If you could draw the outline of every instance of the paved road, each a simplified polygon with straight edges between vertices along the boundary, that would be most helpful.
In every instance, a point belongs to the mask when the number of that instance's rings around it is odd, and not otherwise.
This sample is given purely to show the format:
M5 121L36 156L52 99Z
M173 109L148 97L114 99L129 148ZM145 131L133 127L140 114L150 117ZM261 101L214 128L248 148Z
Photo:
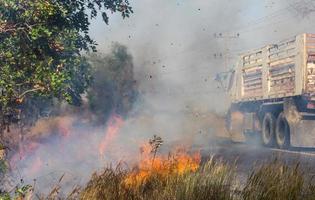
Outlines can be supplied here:
M254 169L266 163L274 162L275 160L283 162L290 166L296 166L296 164L299 164L301 170L308 176L315 176L315 149L303 148L293 148L289 150L285 150L265 148L258 145L253 145L241 143L234 143L227 141L221 141L216 144L209 145L209 147L195 147L201 149L202 158L202 162L206 162L212 155L216 159L232 165L236 164L237 179L238 179L241 186L245 184L248 177Z
M315 175L315 148L292 148L289 150L284 150L272 148L266 148L259 145L255 145L242 143L235 143L228 141L221 140L220 142L213 144L208 147L200 147L203 161L205 161L212 156L225 162L232 164L236 163L237 167L239 173L244 174L249 174L253 168L265 163L272 162L278 160L292 166L299 163L300 167L306 172L311 175Z

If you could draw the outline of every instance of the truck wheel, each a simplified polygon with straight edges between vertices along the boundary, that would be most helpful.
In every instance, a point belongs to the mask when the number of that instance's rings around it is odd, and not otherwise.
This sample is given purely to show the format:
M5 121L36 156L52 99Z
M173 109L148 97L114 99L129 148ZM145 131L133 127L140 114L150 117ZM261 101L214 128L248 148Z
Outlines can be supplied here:
M270 113L266 113L264 116L262 126L262 141L264 146L270 147L274 146L275 140L275 126L276 120L274 116Z
M278 117L276 123L276 140L277 144L280 149L285 149L289 148L290 144L290 128L288 123L285 117L283 112L281 112Z

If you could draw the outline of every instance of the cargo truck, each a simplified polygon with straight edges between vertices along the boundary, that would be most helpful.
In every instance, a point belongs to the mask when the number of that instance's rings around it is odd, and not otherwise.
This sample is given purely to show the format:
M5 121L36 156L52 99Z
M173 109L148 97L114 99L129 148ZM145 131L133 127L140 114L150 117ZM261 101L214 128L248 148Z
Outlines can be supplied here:
M262 144L268 147L274 147L285 149L292 146L315 147L315 40L315 34L301 34L296 36L240 55L235 68L230 74L228 87L231 103L226 120L227 128L233 140L240 140L249 139L258 136Z

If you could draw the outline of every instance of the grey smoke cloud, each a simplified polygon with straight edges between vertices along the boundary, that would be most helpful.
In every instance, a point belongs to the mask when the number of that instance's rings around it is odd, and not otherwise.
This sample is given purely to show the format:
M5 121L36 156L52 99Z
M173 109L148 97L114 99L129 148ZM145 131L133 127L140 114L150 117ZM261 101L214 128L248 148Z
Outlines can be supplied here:
M146 141L155 134L160 136L167 142L181 141L180 143L209 145L213 132L222 131L216 128L218 121L209 113L213 111L224 114L229 105L228 97L222 90L217 88L218 84L214 80L215 74L227 70L233 66L239 53L303 32L315 32L315 26L311 26L312 22L307 18L301 18L293 5L301 1L294 0L290 1L280 0L276 1L266 0L179 0L175 1L165 0L132 1L135 13L129 19L121 20L119 16L112 16L109 26L105 26L99 18L92 24L91 35L97 39L99 52L104 53L108 52L112 42L118 42L126 45L133 56L136 77L142 96L136 103L134 110L126 120L114 141L110 151L105 160L110 162L129 158L138 153L138 149L141 142ZM51 183L51 178L55 179L64 172L69 176L75 177L77 182L84 183L92 171L99 169L104 166L106 162L100 162L95 153L99 142L104 135L105 127L78 126L71 129L76 136L74 140L64 140L54 139L46 144L40 146L36 152L24 162L19 165L20 173L29 180L37 177L43 188ZM41 174L30 175L30 168L35 162L39 162L43 167ZM225 37L234 36L239 33L240 37L233 39L218 39L213 36L220 33ZM223 59L228 51L228 59ZM213 54L223 54L222 58Z
M153 104L158 104L160 97L165 106L173 104L169 107L181 107L188 103L210 110L215 110L223 113L227 108L226 94L222 90L215 88L219 85L213 80L217 72L225 71L235 66L237 54L295 35L301 32L312 31L309 20L301 17L297 10L298 6L305 5L304 1L296 0L287 1L283 0L274 1L268 0L211 0L207 1L203 0L186 1L182 0L175 1L163 0L156 1L152 0L132 2L135 13L128 19L123 20L118 16L113 16L110 26L104 26L99 19L93 24L91 33L95 36L101 51L106 51L111 41L117 41L127 45L134 57L136 67L135 72L141 88L148 100L154 99ZM222 33L225 39L215 38L214 34ZM227 38L239 34L239 38L231 39ZM178 106L173 106L175 101ZM214 54L223 56L214 56Z

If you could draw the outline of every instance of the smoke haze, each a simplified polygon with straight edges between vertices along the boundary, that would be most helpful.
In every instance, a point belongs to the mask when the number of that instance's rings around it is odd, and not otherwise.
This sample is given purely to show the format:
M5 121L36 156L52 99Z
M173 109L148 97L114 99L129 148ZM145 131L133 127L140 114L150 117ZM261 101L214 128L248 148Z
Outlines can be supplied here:
M111 41L118 41L126 45L134 57L136 67L135 72L141 89L149 101L153 100L152 105L164 106L168 110L175 107L181 109L187 104L193 104L203 110L214 110L220 112L224 112L229 104L223 91L217 88L218 84L213 81L216 73L226 71L234 67L238 54L304 32L312 32L311 15L304 16L307 12L306 8L310 7L311 1L285 0L272 1L268 0L239 0L235 1L229 0L212 0L208 1L198 0L193 1L183 0L172 1L164 0L157 1L151 0L132 2L135 14L129 19L123 20L118 16L113 16L110 26L103 26L101 21L97 20L92 26L91 34L96 38L101 51L106 51ZM221 34L225 38L215 38L214 34ZM237 36L239 34L238 38L228 38Z
M114 15L110 21L110 26L105 26L99 18L92 25L91 33L98 43L98 48L101 53L108 53L113 41L124 44L133 57L135 79L138 85L140 95L131 111L119 126L118 130L106 145L106 151L100 160L98 152L100 143L108 133L110 125L119 123L115 117L102 126L94 127L75 115L64 116L63 120L43 123L53 123L54 132L59 132L44 142L35 144L36 150L16 166L19 171L14 177L24 177L28 182L35 179L42 188L46 188L57 181L59 177L65 172L68 182L81 184L85 183L93 171L101 168L110 163L117 163L123 160L128 162L136 160L141 145L154 135L161 136L166 143L175 143L188 146L195 145L214 145L211 141L215 134L226 136L223 126L223 120L217 113L223 115L229 105L228 95L219 86L214 80L216 73L226 71L234 67L238 53L271 43L304 32L314 32L309 16L301 15L300 11L305 11L296 1L244 0L197 0L191 1L179 0L175 1L163 0L133 1L134 14L129 19L121 20L119 16ZM51 127L40 131L43 135L53 131ZM214 37L220 34L223 38ZM41 168L39 173L37 167Z

